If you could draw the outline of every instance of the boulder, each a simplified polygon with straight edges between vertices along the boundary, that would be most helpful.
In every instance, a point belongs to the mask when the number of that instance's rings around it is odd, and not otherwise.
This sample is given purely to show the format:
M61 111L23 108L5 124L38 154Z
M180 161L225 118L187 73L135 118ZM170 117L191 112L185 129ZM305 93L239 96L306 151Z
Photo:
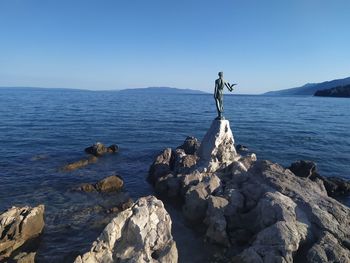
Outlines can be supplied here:
M101 263L118 262L155 262L173 263L178 262L178 255L176 245L171 233L171 220L169 215L165 209L163 203L153 196L149 196L138 199L132 207L118 214L105 228L99 237L92 245L90 251L76 258L75 263L92 263L97 262Z
M234 138L231 130L230 125L228 120L214 120L211 125L211 126L205 135L198 150L198 154L202 166L207 168L209 172L214 172L227 166L234 160L237 155L234 144Z
M175 157L171 148L166 148L163 152L158 155L155 160L151 166L149 170L149 174L148 179L149 179L151 183L156 184L154 183L158 180L157 179L170 173L173 168L174 164L174 159Z
M305 160L300 160L291 164L291 165L289 168L296 176L309 178L315 176L316 170L316 165L314 162Z
M155 185L155 188L156 192L162 195L164 195L170 198L175 198L179 196L179 193L181 184L180 179L175 176L173 176L175 175L171 173L158 179Z
M214 196L208 196L208 207L206 213L206 217L204 221L207 226L206 237L210 240L216 243L220 244L224 246L228 246L230 245L228 237L226 230L227 224L225 217L225 210L228 204L229 204L228 200L222 197Z
M174 168L173 169L175 173L179 173L183 174L190 173L195 168L197 161L198 157L196 155L186 154L183 149L177 149L175 152Z
M314 162L310 161L299 160L299 161L292 163L289 168L296 176L308 178L320 184L324 185L325 188L329 196L335 197L339 196L350 195L350 181L339 177L327 177L319 175L317 171L317 167Z
M185 217L191 222L195 223L202 222L206 214L207 207L208 203L207 204L207 199L209 195L214 194L219 191L221 186L220 180L215 174L211 174L203 177L200 183L194 185L189 188L185 195L185 203L182 209Z
M239 210L234 214L228 216L228 234L235 244L235 229L244 229L252 236L244 245L249 246L233 258L233 262L292 262L297 258L307 258L307 262L347 262L343 260L349 252L348 240L350 240L349 226L350 222L350 209L337 201L327 196L325 190L321 188L317 182L301 177L296 177L293 173L279 165L266 161L256 162L246 175L246 180L239 185L239 193L244 193L245 199L255 200L256 205ZM328 243L323 241L326 234L334 252L331 257ZM325 255L327 260L324 261Z
M326 177L318 175L317 178L318 179L322 181L326 190L327 190L328 195L333 197L350 195L350 181L339 177Z
M104 155L106 153L115 153L119 151L119 147L115 144L111 145L112 146L107 147L103 144L99 142L96 142L96 143L89 147L85 148L85 152L89 154L91 154L97 157Z
M118 176L117 175L113 175L105 178L101 180L94 184L86 183L83 184L79 187L76 189L78 190L86 192L100 192L104 193L111 192L120 191L123 187L124 183L122 179Z
M27 206L23 207L13 207L4 212L0 216L0 261L10 256L13 251L20 247L28 241L40 235L44 227L44 205L40 205L32 208Z
M192 136L188 136L185 140L183 144L177 148L179 149L183 149L185 153L186 154L190 155L194 155L196 153L200 146L200 142L196 138Z

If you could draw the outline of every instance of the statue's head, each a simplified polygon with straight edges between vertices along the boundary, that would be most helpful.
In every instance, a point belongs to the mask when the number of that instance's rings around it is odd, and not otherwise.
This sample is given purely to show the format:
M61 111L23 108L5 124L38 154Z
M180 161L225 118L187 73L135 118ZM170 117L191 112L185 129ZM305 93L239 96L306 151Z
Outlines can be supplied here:
M219 72L218 75L221 79L223 76L223 72Z

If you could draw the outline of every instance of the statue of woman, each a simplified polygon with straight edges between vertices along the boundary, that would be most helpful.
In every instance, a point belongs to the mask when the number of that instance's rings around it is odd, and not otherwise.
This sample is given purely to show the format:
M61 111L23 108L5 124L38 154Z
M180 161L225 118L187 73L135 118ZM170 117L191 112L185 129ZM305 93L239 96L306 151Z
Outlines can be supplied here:
M224 111L223 106L223 90L225 86L226 86L229 91L232 92L233 90L233 86L237 85L235 84L230 84L223 79L223 72L219 72L218 74L219 78L215 81L215 86L214 97L216 104L217 111L218 113L218 117L215 119L222 120L224 119L223 112Z

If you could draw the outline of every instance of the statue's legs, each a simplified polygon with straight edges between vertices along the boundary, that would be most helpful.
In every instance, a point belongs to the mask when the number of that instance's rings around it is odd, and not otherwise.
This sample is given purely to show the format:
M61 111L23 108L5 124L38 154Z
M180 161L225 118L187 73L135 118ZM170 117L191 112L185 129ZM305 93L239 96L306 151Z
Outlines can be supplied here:
M222 119L223 115L222 117L223 109L222 100L221 100L218 98L215 99L216 105L216 106L218 114L218 119Z

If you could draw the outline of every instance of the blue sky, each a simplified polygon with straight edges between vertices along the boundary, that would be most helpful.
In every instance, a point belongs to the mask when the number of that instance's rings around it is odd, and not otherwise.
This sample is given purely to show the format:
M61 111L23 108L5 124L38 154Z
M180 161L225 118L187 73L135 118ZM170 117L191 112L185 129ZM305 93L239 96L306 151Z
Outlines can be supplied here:
M350 1L346 0L246 0L238 1L221 0L215 1L195 0L131 0L127 1L87 0L77 1L55 0L0 0L0 86L28 86L97 89L116 89L155 86L168 86L182 88L191 88L211 91L218 71L224 71L226 80L240 85L236 88L236 93L260 93L265 91L288 88L301 85L307 82L317 82L350 76Z

